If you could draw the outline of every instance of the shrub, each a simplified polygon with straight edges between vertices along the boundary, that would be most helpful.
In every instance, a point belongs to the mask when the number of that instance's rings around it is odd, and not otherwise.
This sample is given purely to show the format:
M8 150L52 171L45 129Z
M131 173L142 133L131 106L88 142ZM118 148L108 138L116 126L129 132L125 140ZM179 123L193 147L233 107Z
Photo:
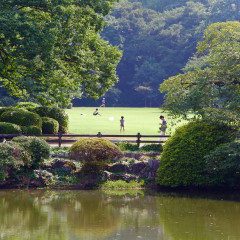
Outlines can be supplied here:
M9 110L4 112L0 118L2 120L0 121L13 123L22 126L36 126L40 128L42 127L42 121L39 115L35 113L30 112L26 110L20 109L12 109L14 110Z
M122 151L132 151L130 152L138 151L139 149L139 147L135 144L130 143L126 142L120 142L116 144Z
M70 151L70 157L75 160L86 162L104 162L112 160L118 157L122 156L121 150L114 144L107 140L103 139L99 139L97 138L93 139L89 138L85 138L80 140L71 146Z
M233 130L226 126L200 121L196 121L188 124L177 129L175 133L165 144L161 158L161 163L158 172L157 181L160 185L177 187L175 186L199 186L204 184L206 179L205 168L205 162L204 157L208 154L220 144L230 142L233 138Z
M21 108L31 111L40 106L39 105L39 104L31 102L19 102L16 104L16 108Z
M59 129L59 125L58 121L52 118L47 117L43 117L42 120L42 130L43 134L55 134L57 133Z
M234 142L231 143L223 144L219 146L211 152L210 153L209 155L205 156L206 164L206 170L208 174L208 185L213 186L236 187L240 188L240 143Z
M4 112L8 111L13 110L19 110L17 108L13 107L3 107L1 108L0 109L0 117Z
M22 166L30 164L31 160L31 158L27 151L26 151L20 146L16 143L10 142L6 143L0 143L0 180L3 181L8 176L11 171L17 170Z
M41 135L42 133L42 129L38 128L40 127L33 126L29 126L27 127L22 127L22 131L24 134L31 135Z
M22 132L21 127L15 124L3 122L0 122L0 134L21 134Z
M28 137L22 136L24 137L19 137L13 138L13 142L16 142L28 152L32 158L32 165L35 167L40 165L43 161L45 159L49 158L50 154L50 147L48 143L44 140L40 138L36 137Z
M82 167L81 170L82 173L87 174L98 174L102 172L106 169L107 165L105 162L99 162L96 161L92 162L85 162Z
M56 107L39 107L34 110L34 111L42 117L47 117L52 118L58 121L59 125L59 131L63 133L66 133L68 130L68 116L63 109Z
M159 153L163 151L163 146L159 144L148 144L150 145L145 145L140 148L140 151L143 152L159 152Z

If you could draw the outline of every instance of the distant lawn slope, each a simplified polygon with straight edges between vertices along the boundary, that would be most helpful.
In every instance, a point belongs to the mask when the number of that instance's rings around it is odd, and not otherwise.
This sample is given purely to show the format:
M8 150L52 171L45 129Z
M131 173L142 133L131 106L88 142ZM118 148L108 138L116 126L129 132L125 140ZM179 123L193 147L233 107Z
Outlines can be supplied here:
M174 119L174 120L170 117L162 110L158 108L99 108L100 116L93 116L94 108L83 107L79 108L75 108L68 110L66 110L69 116L70 124L69 133L90 134L96 134L100 132L104 134L120 134L120 117L123 116L125 117L125 134L136 134L139 132L142 134L158 134L159 128L159 118L160 114L165 115L169 125L168 132L169 133L174 130L177 125L183 124L183 121Z

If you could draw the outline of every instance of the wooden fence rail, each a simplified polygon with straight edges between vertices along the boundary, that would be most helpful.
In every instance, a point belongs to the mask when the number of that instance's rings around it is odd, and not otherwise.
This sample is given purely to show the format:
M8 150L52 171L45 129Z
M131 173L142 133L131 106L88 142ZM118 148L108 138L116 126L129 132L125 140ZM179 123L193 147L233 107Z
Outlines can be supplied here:
M89 134L64 134L60 133L56 134L51 134L37 135L37 137L39 137L43 138L50 144L56 144L60 147L64 144L70 144L75 142L80 138L104 138L108 139L113 142L119 142L123 141L126 142L135 143L139 146L143 143L153 143L162 144L166 142L166 140L171 136L167 135L162 136L160 135L142 135L139 133L135 135L118 135L102 134L100 131L99 133L95 135ZM1 142L5 140L10 140L15 137L22 136L30 136L32 135L6 134L0 134L0 140ZM150 139L156 139L154 140L148 140Z

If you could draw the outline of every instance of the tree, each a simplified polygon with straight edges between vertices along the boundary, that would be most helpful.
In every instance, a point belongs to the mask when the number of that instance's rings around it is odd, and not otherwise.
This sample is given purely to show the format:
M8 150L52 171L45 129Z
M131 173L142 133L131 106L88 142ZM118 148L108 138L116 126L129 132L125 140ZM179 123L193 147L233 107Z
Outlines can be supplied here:
M166 93L165 106L174 113L186 114L190 111L212 120L222 121L234 125L240 125L240 38L240 22L234 22L217 23L210 25L205 31L203 40L198 44L197 55L187 66L184 74L179 74L166 80L160 87L161 91Z
M102 35L113 44L119 46L123 51L123 57L118 68L118 73L120 81L117 86L122 92L120 99L119 104L124 105L137 106L141 102L142 96L135 91L135 87L139 85L145 85L149 86L153 89L153 93L152 101L154 106L159 106L163 99L163 95L159 94L158 87L165 79L178 73L182 70L190 58L196 51L197 42L202 39L203 33L207 26L214 22L222 22L228 20L238 20L240 16L239 14L240 4L238 0L219 0L215 1L209 0L131 0L123 0L116 4L113 11L107 18L107 26Z
M61 1L33 0L2 0L0 12L0 80L2 85L11 95L22 98L34 99L43 104L57 103L61 106L67 105L70 100L76 96L80 96L85 95L97 98L104 94L111 86L117 82L116 67L120 59L121 55L117 48L113 47L101 38L99 34L104 25L103 18L109 11L115 0L65 0Z
M145 106L146 108L147 106L147 99L150 95L151 91L152 93L152 88L147 86L141 86L141 85L137 87L136 86L135 90L144 96Z

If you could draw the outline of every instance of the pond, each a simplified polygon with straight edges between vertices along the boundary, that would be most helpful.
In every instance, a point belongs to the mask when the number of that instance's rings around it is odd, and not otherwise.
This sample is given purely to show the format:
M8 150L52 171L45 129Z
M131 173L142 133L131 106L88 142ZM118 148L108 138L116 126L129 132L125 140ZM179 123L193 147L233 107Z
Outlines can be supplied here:
M81 191L0 191L0 239L7 240L100 240L171 240L233 240L240 239L240 202L227 200L218 200L206 199L198 197L189 197L166 193L158 194L149 194L141 192L131 192L127 193L121 192Z

